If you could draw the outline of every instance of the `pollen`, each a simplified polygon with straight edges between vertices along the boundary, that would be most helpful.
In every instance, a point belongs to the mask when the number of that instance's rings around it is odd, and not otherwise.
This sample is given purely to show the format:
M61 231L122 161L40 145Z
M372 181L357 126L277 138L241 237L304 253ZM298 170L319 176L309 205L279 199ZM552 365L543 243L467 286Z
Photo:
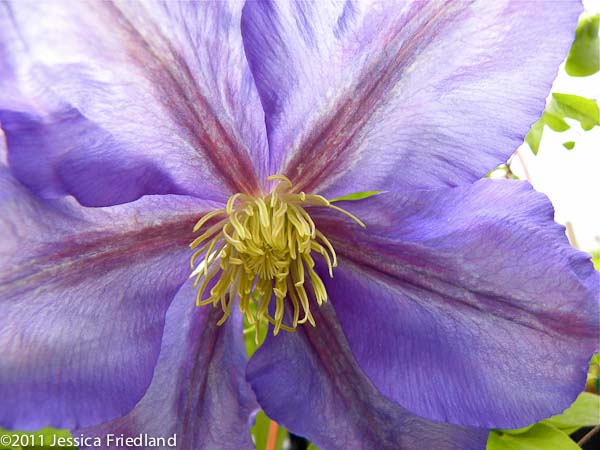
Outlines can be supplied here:
M309 323L315 327L315 321L310 309L311 298L320 306L328 299L325 285L315 270L315 258L322 258L326 265L329 277L333 277L333 270L337 265L337 257L333 246L324 234L318 230L307 211L307 207L327 207L346 215L364 228L363 223L351 213L334 205L322 196L295 192L289 179L282 175L273 175L267 179L275 182L273 190L265 197L253 197L239 193L230 197L225 208L213 211L203 216L195 225L194 232L201 233L189 246L194 251L190 264L195 276L194 286L198 288L196 304L200 306L211 304L215 307L221 307L224 313L217 325L223 324L230 315L236 298L238 306L250 325L254 325L257 336L260 323L266 320L272 324L275 336L280 330L295 331L299 324ZM286 308L291 308L286 316Z

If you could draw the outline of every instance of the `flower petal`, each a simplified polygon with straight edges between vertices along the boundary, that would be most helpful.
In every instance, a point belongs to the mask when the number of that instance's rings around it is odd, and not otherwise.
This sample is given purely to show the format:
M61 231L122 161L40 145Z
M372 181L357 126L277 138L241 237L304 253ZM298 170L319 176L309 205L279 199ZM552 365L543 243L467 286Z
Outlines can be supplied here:
M158 355L166 311L176 292L189 275L189 243L192 239L193 220L215 206L195 199L172 196L146 197L134 203L105 209L84 209L71 199L42 201L13 179L5 168L0 168L0 333L0 427L20 429L36 429L46 426L71 428L99 423L120 416L133 408L149 386Z
M400 190L460 185L474 181L507 159L521 143L530 126L540 115L559 64L567 54L581 6L577 0L553 2L540 9L538 1L443 1L365 2L348 0L344 2L288 2L254 1L246 3L242 17L242 32L247 55L263 103L272 157L283 172L302 190L337 196L360 190Z
M83 205L100 206L127 202L147 194L190 194L209 199L224 199L232 192L253 192L258 189L259 177L266 177L267 151L262 107L244 55L239 26L242 4L234 1L204 2L37 2L20 1L0 6L0 89L0 121L6 133L12 170L24 184L46 197L73 194Z
M341 264L327 284L327 290L356 359L380 391L414 413L431 419L474 426L508 428L520 427L564 410L584 387L588 362L597 345L600 334L600 274L594 271L589 256L570 247L561 227L553 222L553 210L548 200L525 183L484 179L470 186L406 194L383 194L347 207L367 224L366 231L357 231L356 227L322 219L318 224L340 255Z
M242 317L236 309L222 327L215 325L222 314L221 308L195 307L195 289L187 282L175 298L167 314L163 343L153 380L146 394L131 412L125 416L95 428L81 431L84 436L99 436L104 443L108 434L121 435L134 437L143 434L156 437L166 437L177 436L177 448L211 450L249 450L254 448L249 431L254 414L258 408L252 391L244 378L247 359L243 339L243 328ZM128 448L123 445L106 445L107 449Z
M316 328L301 326L297 333L281 333L276 337L268 336L264 344L254 355L249 363L247 377L253 388L260 404L268 415L296 434L306 436L322 450L368 449L439 450L484 450L488 434L487 430L463 427L434 422L414 416L399 406L380 395L358 366L350 350L330 305L325 305L315 311Z

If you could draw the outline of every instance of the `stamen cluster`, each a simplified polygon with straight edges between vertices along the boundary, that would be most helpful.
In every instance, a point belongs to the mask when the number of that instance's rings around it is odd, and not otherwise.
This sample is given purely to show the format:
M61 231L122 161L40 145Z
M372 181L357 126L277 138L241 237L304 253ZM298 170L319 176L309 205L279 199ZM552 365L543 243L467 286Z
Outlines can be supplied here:
M318 306L327 301L327 292L322 280L314 269L313 253L319 253L327 264L329 276L333 278L333 268L337 266L336 254L330 242L316 227L305 207L316 206L333 208L349 216L363 227L362 222L346 211L332 204L322 196L293 192L292 183L283 175L273 175L268 180L276 180L277 184L271 193L264 197L256 198L239 193L230 197L225 208L213 211L202 217L194 227L194 233L204 229L203 233L189 245L194 251L190 264L194 270L198 258L203 255L201 267L197 271L194 287L202 281L197 296L196 305L220 304L224 314L218 324L222 324L229 317L234 300L238 297L240 310L257 330L262 319L268 320L274 327L274 335L280 330L295 331L297 325L308 322L315 327L315 321L310 311L309 296L305 285L310 285ZM292 306L291 324L285 326L283 322L286 303ZM207 299L203 297L210 281L217 278ZM273 316L269 307L273 297L275 301Z

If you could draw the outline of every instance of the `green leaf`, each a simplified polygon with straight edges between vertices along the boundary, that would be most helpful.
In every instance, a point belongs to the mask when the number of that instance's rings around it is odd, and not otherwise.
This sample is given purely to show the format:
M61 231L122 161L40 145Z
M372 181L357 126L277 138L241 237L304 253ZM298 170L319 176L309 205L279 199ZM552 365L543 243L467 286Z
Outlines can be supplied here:
M560 114L555 114L548 112L549 108L548 106L546 112L543 113L542 118L543 123L554 131L559 132L563 132L569 129L570 125L563 119Z
M595 100L582 97L575 95L559 93L553 93L551 100L546 109L546 113L562 118L571 118L580 122L583 129L587 131L600 124L600 110Z
M21 443L26 444L25 446L10 446L0 445L0 450L23 450L28 449L32 450L37 449L44 449L59 448L73 450L78 450L74 447L60 446L52 446L55 435L59 438L69 438L71 435L69 431L50 428L44 428L38 431L34 432L11 431L0 428L0 437L7 435L12 437L17 435L20 436ZM29 441L31 445L28 444Z
M487 444L487 450L581 450L579 446L573 441L562 431L550 425L543 423L539 423L534 425L525 432L517 434L498 430L494 430L490 433Z
M544 123L543 119L539 119L531 128L527 135L526 134L525 140L532 150L535 155L538 153L540 141L543 133Z
M264 342L269 328L269 324L266 319L259 321L258 324L250 324L248 320L248 316L244 313L244 342L248 357L252 357L254 353ZM256 302L249 302L249 309L252 316L256 317ZM256 292L253 292L252 295L256 301L257 299ZM258 334L257 332L256 325L258 325Z
M244 341L247 354L249 358L253 356L254 352L264 343L268 330L268 322L264 321L265 320L259 322L258 337L256 334L256 330L255 325L251 325L247 322L247 318L244 316Z
M373 196L378 195L384 191L364 191L362 192L357 192L349 194L329 200L330 203L341 201L352 201L364 199Z
M600 15L587 17L582 19L579 24L576 31L576 37L568 55L565 67L567 73L572 76L587 76L592 75L600 70L600 43L599 39Z
M580 449L567 435L584 426L594 426L600 423L600 396L587 392L582 392L574 403L562 413L525 428L514 430L495 430L490 433L487 450L550 450L559 449L563 450Z
M254 436L255 446L256 450L264 450L266 446L267 442L270 424L271 421L265 413L262 410L257 413L255 420L255 424L252 429L252 435ZM282 427L278 427L275 450L281 450L284 441L287 436L287 431Z
M531 128L525 139L535 155L538 153L541 139L545 125L557 132L563 132L569 129L570 125L566 122L566 118L573 119L580 122L582 128L587 131L600 124L600 110L596 101L575 95L559 93L553 93L542 116ZM576 142L569 141L563 144L569 150L573 148Z
M543 421L545 423L560 429L566 429L574 427L593 426L600 424L600 396L587 392L583 392L578 397L574 403L561 414L552 417Z
M535 424L531 424L527 426L522 428L517 429L499 430L500 431L507 434L516 435L526 433L530 430L535 426Z
M592 253L592 261L596 270L600 271L600 250L593 252ZM598 363L600 366L600 355L599 357Z
M319 450L314 444L310 443L307 449L308 450Z

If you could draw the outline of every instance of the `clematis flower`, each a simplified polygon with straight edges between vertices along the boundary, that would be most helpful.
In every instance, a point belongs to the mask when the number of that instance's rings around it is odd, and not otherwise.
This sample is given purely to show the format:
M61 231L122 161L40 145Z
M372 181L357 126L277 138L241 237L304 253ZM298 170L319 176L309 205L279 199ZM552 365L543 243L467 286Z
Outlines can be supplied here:
M587 361L597 345L599 282L587 255L570 247L547 199L523 182L480 179L510 156L541 112L558 66L567 53L580 9L578 2L566 1L362 2L13 2L0 5L0 120L6 141L0 187L0 425L10 429L65 428L87 436L126 435L178 436L178 449L252 449L249 428L257 409L324 449L484 449L489 427L520 427L566 408L584 386ZM243 319L271 328L266 341L247 362L243 341ZM329 201L356 191L386 191L358 201Z

